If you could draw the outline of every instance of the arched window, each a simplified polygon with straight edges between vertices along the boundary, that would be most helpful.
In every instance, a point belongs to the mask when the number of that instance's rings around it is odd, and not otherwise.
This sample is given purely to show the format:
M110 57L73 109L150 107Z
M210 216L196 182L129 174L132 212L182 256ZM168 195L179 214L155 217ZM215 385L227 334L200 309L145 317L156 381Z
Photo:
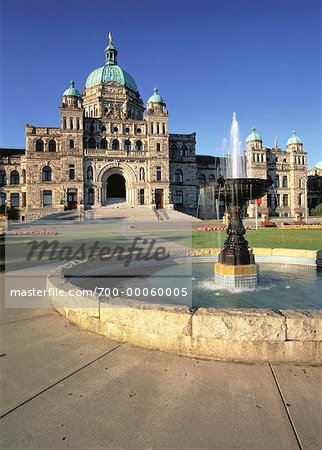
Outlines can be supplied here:
M126 140L124 143L124 150L127 151L131 151L131 144L130 140Z
M136 151L142 151L143 149L143 145L141 140L137 140L139 141L136 141Z
M56 141L52 139L53 140L50 140L48 144L48 148L49 152L56 152Z
M166 128L164 122L162 125L162 133L165 134L166 134Z
M42 181L52 181L52 169L48 166L44 166L42 170Z
M157 124L157 134L161 133L160 132L160 127L158 122Z
M198 178L198 179L200 185L206 182L206 178L204 174L200 174Z
M96 147L96 142L94 138L90 138L88 141L88 148L91 149L95 149Z
M183 181L183 174L182 170L178 169L175 171L174 182L177 183L182 183Z
M103 149L107 149L107 141L104 137L102 140L101 138L100 144L100 148Z
M186 145L184 143L181 147L181 155L184 156L188 156L188 149Z
M282 182L282 186L283 188L287 188L288 186L288 180L286 175L284 175L283 178Z
M93 179L93 170L92 166L89 166L87 169L87 181L92 181Z
M140 168L139 175L139 179L142 181L146 180L145 179L145 172L144 168Z
M150 125L150 131L152 135L154 132L154 125L152 122Z
M7 180L6 173L4 169L0 170L0 186L3 186L7 184Z
M214 174L210 174L209 177L209 181L214 181L215 179L215 178Z
M70 129L73 130L73 126L74 122L73 124L73 118L70 118Z
M18 185L19 183L19 175L18 171L15 170L11 172L10 177L10 184L13 185Z
M44 144L42 140L43 139L37 139L35 146L35 150L38 151L44 151Z
M279 188L279 177L277 174L275 178L275 182L274 185L275 183L275 188Z
M112 142L112 149L115 150L119 150L119 141L116 139L115 138Z
M76 129L79 130L80 130L80 122L79 118L76 118Z
M89 188L88 191L88 204L93 205L94 203L94 190L93 188Z
M22 169L21 183L23 184L26 183L26 170L24 169Z

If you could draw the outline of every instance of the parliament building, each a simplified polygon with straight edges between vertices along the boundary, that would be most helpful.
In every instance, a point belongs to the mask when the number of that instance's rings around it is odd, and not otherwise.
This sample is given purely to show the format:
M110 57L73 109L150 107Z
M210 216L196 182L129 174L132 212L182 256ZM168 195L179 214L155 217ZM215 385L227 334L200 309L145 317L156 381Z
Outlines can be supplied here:
M30 220L67 209L93 209L114 203L125 202L131 205L148 205L153 208L173 208L192 214L198 214L199 185L216 180L220 174L225 176L226 157L196 155L196 134L174 134L169 132L169 114L164 100L156 87L145 106L133 77L117 64L118 53L113 43L113 37L109 33L109 41L105 51L105 64L89 74L82 94L77 90L73 81L63 94L60 105L60 128L42 127L26 124L26 149L0 149L0 210L24 220ZM268 193L258 210L260 214L267 210L269 215L285 217L303 216L306 206L305 188L306 153L299 137L293 132L284 151L276 144L274 148L265 147L259 134L253 128L247 139L245 153L248 176L266 178L268 174L275 180L275 189ZM248 216L254 216L254 208L251 204L248 209Z

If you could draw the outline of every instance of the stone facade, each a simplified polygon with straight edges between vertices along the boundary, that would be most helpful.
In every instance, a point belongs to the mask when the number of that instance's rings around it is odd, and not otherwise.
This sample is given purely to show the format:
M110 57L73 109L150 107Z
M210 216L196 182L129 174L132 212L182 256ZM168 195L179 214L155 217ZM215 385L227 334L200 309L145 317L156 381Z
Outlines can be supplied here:
M307 197L305 185L307 180L307 153L303 149L303 144L293 131L294 139L290 138L287 144L285 151L278 147L277 138L273 148L265 147L258 133L252 133L247 140L245 154L246 158L247 176L252 177L264 178L271 177L274 182L274 186L262 200L258 210L259 216L282 217L293 217L299 220L305 217L305 211L307 207ZM249 217L255 217L256 204L250 204L247 211Z

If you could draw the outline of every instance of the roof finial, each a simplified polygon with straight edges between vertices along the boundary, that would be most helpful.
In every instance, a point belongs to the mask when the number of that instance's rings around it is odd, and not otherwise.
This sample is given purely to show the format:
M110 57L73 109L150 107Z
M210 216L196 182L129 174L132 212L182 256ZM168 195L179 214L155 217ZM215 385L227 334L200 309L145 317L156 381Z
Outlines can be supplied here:
M113 44L113 36L111 32L109 32L108 37L109 43L110 45Z
M72 79L70 82L70 87L74 88L75 87L75 83Z
M274 149L275 147L277 150L278 146L278 139L279 138L275 137Z

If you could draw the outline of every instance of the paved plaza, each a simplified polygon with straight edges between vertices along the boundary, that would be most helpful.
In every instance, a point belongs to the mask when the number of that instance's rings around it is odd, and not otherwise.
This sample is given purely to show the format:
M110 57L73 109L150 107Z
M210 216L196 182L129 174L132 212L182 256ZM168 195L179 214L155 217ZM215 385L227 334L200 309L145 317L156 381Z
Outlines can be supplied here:
M321 448L322 410L321 392L322 370L318 367L241 364L191 359L117 343L105 337L82 330L65 320L49 305L47 309L1 309L1 404L2 426L1 444L3 449L124 449L312 449Z

